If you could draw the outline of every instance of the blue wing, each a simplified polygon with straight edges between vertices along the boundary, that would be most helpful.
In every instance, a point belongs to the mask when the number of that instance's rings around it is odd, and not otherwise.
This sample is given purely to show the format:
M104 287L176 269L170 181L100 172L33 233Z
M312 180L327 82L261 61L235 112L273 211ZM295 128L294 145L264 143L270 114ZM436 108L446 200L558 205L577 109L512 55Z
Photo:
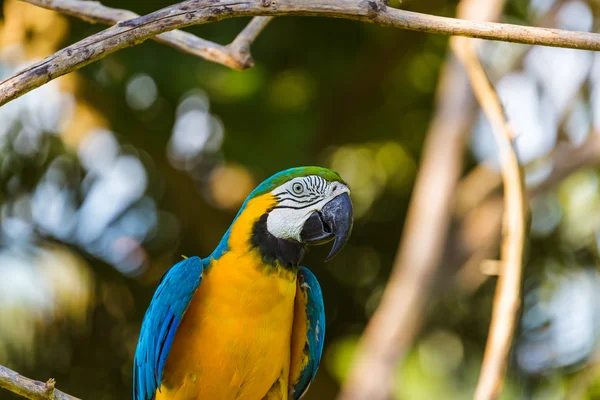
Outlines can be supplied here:
M296 297L294 323L294 331L292 339L292 353L290 373L290 397L297 400L303 396L316 375L321 358L323 348L325 331L325 318L324 305L321 288L316 277L305 267L298 267L298 283Z
M160 389L163 371L176 332L194 294L201 282L204 263L199 257L190 257L176 264L166 272L161 281L146 312L138 341L134 362L134 391L133 400L149 400L153 399L157 389Z

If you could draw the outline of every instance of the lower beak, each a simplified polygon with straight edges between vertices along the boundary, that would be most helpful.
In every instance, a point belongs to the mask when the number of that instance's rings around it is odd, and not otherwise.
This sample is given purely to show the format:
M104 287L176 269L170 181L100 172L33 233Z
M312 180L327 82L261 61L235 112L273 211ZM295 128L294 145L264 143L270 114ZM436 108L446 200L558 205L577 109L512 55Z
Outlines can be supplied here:
M305 223L300 236L303 243L314 245L322 244L330 241L335 238L333 246L325 261L328 261L338 254L349 239L353 224L353 207L349 196L346 192L333 199L324 206L320 212L314 212Z

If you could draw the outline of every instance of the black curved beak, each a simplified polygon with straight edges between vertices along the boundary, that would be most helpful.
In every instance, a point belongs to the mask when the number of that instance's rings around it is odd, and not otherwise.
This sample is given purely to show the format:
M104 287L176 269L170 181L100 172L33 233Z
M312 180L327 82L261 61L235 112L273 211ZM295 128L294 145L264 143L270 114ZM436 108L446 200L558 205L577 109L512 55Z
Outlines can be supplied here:
M314 212L305 223L300 236L303 243L314 245L323 244L330 241L335 238L333 246L325 261L329 261L340 252L350 236L353 224L353 207L349 196L346 192L333 199L324 206L320 212Z

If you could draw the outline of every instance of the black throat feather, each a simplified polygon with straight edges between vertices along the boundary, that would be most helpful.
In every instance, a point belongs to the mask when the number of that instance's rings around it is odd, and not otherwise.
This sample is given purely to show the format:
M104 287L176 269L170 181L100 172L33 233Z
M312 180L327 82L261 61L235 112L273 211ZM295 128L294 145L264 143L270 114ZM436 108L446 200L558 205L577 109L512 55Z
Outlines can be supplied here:
M305 245L301 243L278 238L272 235L267 228L267 223L268 213L265 213L253 226L251 241L253 247L257 248L265 263L274 267L278 265L286 269L292 270L298 267L305 253Z

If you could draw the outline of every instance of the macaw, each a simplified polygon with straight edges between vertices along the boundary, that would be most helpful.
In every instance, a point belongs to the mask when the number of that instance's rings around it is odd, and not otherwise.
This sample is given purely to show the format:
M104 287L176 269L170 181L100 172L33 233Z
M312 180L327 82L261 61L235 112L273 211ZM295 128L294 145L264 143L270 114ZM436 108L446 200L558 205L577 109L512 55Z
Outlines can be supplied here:
M219 244L210 256L202 259L194 256L181 261L169 269L162 278L144 317L134 360L134 400L298 400L304 395L315 376L321 359L325 329L325 315L321 289L315 276L300 264L307 247L335 240L326 261L338 254L350 236L353 223L353 209L348 186L337 173L322 167L298 167L279 172L263 182L251 192Z

